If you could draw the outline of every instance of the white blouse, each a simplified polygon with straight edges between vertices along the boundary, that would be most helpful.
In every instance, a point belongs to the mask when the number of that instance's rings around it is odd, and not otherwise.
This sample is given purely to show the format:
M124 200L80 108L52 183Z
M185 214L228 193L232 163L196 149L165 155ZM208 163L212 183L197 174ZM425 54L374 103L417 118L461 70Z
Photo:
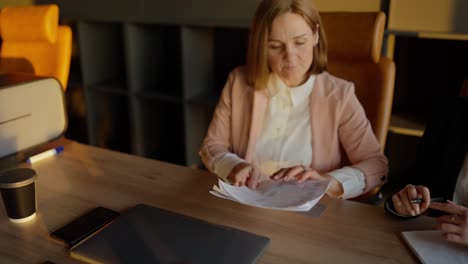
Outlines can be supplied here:
M254 163L261 171L263 176L268 177L282 168L286 168L296 166L302 166L309 167L312 160L312 149L311 145L312 139L310 123L309 96L312 91L316 77L313 75L302 85L292 88L287 87L276 74L271 74L269 80L269 86L270 98L268 107L265 115L262 132L256 144L256 150L254 158Z
M312 161L313 156L312 149L312 136L310 124L310 93L312 92L315 80L315 76L311 75L309 79L302 85L295 87L289 87L285 85L277 75L272 73L269 79L268 87L270 94L269 104L265 116L262 132L256 144L256 149L252 164L260 169L262 175L261 180L266 180L275 172L282 168L286 168L299 165L309 167ZM365 188L365 178L364 173L357 169L349 167L346 167L327 173L342 184L344 192L342 198L345 199L355 197L362 193ZM239 163L245 161L232 153L226 153L214 162L214 170L217 175L225 180L232 169Z

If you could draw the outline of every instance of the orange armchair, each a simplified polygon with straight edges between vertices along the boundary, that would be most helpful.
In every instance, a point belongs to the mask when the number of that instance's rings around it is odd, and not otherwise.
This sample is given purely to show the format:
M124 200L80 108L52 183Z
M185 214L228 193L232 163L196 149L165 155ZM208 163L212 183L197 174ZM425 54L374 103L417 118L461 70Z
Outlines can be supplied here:
M0 51L0 73L15 72L31 73L41 76L51 76L56 78L61 84L64 91L67 86L70 64L72 47L72 35L70 27L58 24L59 10L58 5L36 5L38 6L14 7L7 7L0 10L0 36L2 40Z
M329 51L328 71L333 74L344 79L354 82L356 88L355 92L364 109L371 124L374 132L384 150L391 114L395 77L395 65L393 61L385 57L381 57L381 53L383 38L385 27L385 15L381 12L331 12L329 13L321 13L322 20L327 36Z

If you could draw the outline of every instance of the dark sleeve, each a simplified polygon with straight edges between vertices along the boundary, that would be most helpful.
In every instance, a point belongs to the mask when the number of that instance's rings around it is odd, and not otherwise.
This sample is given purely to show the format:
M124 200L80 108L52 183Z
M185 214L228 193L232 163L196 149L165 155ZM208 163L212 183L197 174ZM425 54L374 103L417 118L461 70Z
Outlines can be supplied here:
M453 100L449 100L439 105L429 121L423 136L413 172L415 176L414 182L408 182L417 185L423 185L429 188L432 197L441 197L451 200L453 195L456 182L464 159L467 152L468 140L468 98L459 97Z

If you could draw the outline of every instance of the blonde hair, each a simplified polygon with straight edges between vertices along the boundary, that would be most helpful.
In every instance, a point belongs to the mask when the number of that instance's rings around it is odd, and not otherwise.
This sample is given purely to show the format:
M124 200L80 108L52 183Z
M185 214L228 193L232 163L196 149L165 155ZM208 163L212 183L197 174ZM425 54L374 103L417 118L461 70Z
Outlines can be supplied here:
M254 16L252 26L250 33L247 54L247 82L256 89L262 89L266 88L270 71L267 60L267 51L269 36L273 20L278 16L288 12L292 12L301 15L312 30L312 32L320 34L318 43L313 50L313 60L309 72L311 74L318 74L325 70L327 62L327 46L325 32L321 23L320 15L313 5L311 0L262 0L259 5Z

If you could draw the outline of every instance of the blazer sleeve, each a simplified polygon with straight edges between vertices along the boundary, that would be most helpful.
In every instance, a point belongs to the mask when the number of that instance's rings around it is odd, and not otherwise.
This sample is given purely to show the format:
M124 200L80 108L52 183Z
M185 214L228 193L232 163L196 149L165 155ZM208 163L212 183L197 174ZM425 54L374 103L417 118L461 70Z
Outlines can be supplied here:
M217 105L211 122L206 135L203 141L199 154L204 165L212 172L214 172L214 163L218 158L231 151L231 139L232 99L232 90L234 79L234 73L231 72L229 76Z
M374 134L370 123L366 116L365 111L355 95L354 88L354 84L350 83L343 99L339 122L338 132L341 144L352 167L356 168L362 171L365 176L366 186L364 192L367 192L380 185L385 183L388 170L388 163L387 159L382 152L381 147Z

